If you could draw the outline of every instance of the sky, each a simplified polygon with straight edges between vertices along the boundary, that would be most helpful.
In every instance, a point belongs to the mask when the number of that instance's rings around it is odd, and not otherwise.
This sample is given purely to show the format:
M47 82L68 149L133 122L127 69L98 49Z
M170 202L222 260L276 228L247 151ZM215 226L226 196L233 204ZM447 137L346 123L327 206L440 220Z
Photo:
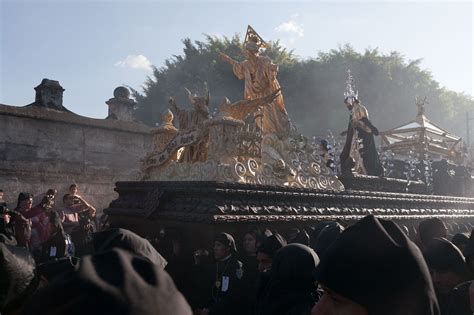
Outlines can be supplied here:
M166 59L182 54L182 39L204 40L204 34L219 36L245 35L248 23L266 40L280 40L283 45L302 58L315 57L319 51L326 52L348 42L360 53L367 48L377 48L384 53L399 51L409 60L422 59L421 67L430 71L437 82L448 89L474 96L474 69L473 26L474 5L472 1L253 1L96 1L0 0L0 104L21 106L34 102L35 88L43 78L58 80L65 90L62 104L77 114L97 118L106 118L108 109L105 103L112 95L116 86L125 85L141 90L141 86L151 73L151 65L162 67Z

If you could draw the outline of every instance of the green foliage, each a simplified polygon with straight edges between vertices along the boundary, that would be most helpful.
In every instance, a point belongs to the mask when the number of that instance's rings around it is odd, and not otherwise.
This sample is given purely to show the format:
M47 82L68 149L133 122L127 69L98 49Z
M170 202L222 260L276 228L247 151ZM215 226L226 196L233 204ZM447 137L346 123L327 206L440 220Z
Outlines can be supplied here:
M371 120L381 130L387 130L414 119L416 115L415 96L427 97L429 103L426 107L425 114L433 121L461 136L465 136L464 122L465 112L474 108L474 102L469 96L441 88L429 71L421 69L420 64L421 60L408 61L398 52L383 54L376 49L367 49L362 53L356 51L348 44L339 47L328 52L319 52L315 58L302 60L276 42L270 42L264 53L280 66L278 78L281 85L287 110L296 126L306 135L325 135L328 131L339 132L346 128L348 117L347 111L343 103L343 96L347 69L351 69L362 103L368 108ZM230 38L220 38L209 36L203 41L183 40L184 47L183 54L167 60L163 68L154 68L153 75L146 80L143 86L143 92L133 91L139 105L135 117L149 124L159 123L161 114L167 107L167 101L170 96L174 96L181 107L189 106L184 86L201 95L204 90L204 81L208 84L211 94L211 111L227 96L232 102L243 98L243 82L238 80L232 72L232 67L219 59L218 53L222 52L239 61L244 59L241 40L237 34Z

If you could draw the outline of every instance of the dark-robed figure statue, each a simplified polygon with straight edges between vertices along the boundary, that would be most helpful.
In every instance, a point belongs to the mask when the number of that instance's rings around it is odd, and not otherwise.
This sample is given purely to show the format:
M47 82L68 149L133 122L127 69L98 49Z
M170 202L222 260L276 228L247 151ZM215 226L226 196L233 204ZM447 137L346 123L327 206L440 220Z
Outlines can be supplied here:
M370 121L367 109L360 102L356 97L347 97L344 102L350 112L350 118L347 133L346 141L342 152L340 156L342 174L346 176L352 176L354 168L356 173L360 174L376 176L383 176L383 168L379 160L374 138L379 134L378 130Z

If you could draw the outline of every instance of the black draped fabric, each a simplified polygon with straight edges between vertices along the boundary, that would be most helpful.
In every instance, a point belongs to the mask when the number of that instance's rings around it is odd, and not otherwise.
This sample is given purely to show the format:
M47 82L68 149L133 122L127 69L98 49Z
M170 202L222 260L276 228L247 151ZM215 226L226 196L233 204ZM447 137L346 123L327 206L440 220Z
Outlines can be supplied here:
M357 128L358 133L358 137L362 140L362 148L360 149L360 153L363 160L363 163L368 175L379 176L383 176L383 169L379 159L374 138L374 136L379 134L378 130L372 124L368 118L365 117L360 120L372 131L370 133L361 128Z
M191 309L166 272L159 266L150 262L149 260L121 249L117 248L110 251L90 256L83 257L76 271L65 274L55 279L47 286L37 292L25 309L25 314L41 315L45 314L65 314L70 315L85 314L144 315L150 314L157 315L163 314L192 315Z
M312 278L312 274L319 262L318 256L310 247L300 244L290 244L281 248L275 255L267 287L259 308L259 314L264 315L294 315L309 314L315 302L314 298L316 291L316 286Z
M436 315L440 313L436 297L428 269L421 252L415 244L411 242L396 224L390 221L378 219L370 214L345 230L341 235L325 252L321 257L321 261L315 272L315 277L318 282L335 292L365 307L369 314L400 315Z
M374 135L379 135L378 129L372 124L368 118L364 117L360 120L371 130L368 132L362 128L358 127L356 129L358 133L358 137L362 140L362 147L359 152L363 160L363 163L368 175L377 176L383 176L384 171L379 159L374 138ZM341 166L343 175L347 176L351 175L351 169L354 165L353 161L350 155L351 146L354 135L354 130L352 127L352 116L351 114L347 132L346 141L340 156Z
M127 250L137 255L144 257L163 269L166 267L167 263L166 259L153 247L149 241L128 230L119 228L115 228L93 234L93 240L94 248L97 253L109 251L113 248L119 248Z
M352 119L352 115L350 115L349 123L347 129L345 143L339 158L340 159L342 175L347 176L351 176L352 174L352 169L355 165L353 160L350 155L351 151L352 140L354 135L354 130L351 125Z

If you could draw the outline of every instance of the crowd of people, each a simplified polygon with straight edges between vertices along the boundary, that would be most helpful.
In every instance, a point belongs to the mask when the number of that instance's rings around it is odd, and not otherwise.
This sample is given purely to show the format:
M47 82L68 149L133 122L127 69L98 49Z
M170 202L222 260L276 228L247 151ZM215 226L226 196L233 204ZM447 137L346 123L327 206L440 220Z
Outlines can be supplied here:
M0 314L112 314L279 315L335 315L339 314L368 315L380 314L397 315L455 315L474 314L474 234L470 235L466 232L474 227L469 224L458 225L454 234L453 227L436 218L424 219L414 229L372 216L367 216L350 225L341 221L321 222L310 229L292 229L287 232L251 227L236 241L231 234L222 232L215 235L212 248L196 248L193 257L182 258L183 251L178 236L162 229L158 238L147 240L128 230L105 228L100 230L94 222L95 210L71 184L71 191L63 197L63 208L56 209L52 201L56 191L48 191L40 204L33 207L33 197L27 193L19 194L17 207L12 211L3 209L0 230ZM83 252L78 253L72 245L78 242L85 246ZM85 212L89 220L87 225L80 222ZM90 238L73 237L78 231ZM84 226L90 226L92 231L85 231Z
M58 207L56 200L57 190L53 189L49 189L38 204L34 205L34 197L31 193L25 192L21 192L18 196L16 206L13 210L8 209L6 201L4 199L4 192L0 190L1 224L0 234L4 243L9 245L27 247L32 253L38 259L44 255L45 251L58 252L60 248L73 253L73 245L71 238L76 240L77 245L85 241L79 239L84 237L87 233L91 234L98 229L96 218L96 209L82 197L78 193L78 184L71 184L66 194L62 197L62 207Z

